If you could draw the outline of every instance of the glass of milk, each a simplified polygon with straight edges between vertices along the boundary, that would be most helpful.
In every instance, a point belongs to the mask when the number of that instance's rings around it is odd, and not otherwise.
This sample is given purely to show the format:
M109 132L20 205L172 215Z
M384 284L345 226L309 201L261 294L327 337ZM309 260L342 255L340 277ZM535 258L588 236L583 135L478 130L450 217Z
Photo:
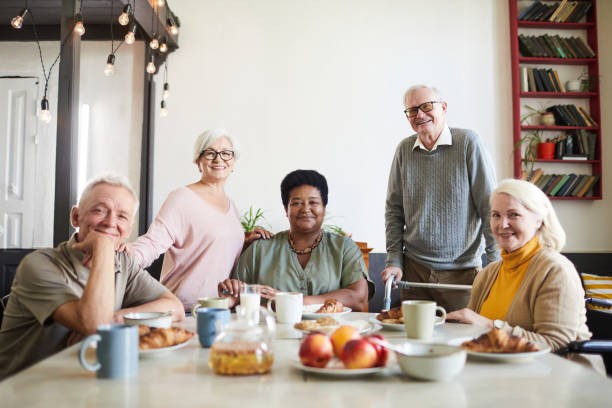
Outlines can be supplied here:
M254 284L244 284L241 286L240 301L240 317L244 318L257 324L259 320L259 311L261 298L260 289L260 285Z

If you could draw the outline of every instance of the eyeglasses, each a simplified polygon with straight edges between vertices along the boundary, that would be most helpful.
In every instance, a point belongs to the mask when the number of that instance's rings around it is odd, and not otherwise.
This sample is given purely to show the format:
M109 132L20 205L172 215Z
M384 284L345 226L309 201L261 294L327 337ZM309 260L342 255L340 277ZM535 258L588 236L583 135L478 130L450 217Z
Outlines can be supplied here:
M201 153L201 154L205 159L209 161L214 161L218 155L222 160L227 161L231 160L234 156L234 151L228 150L219 151L219 152L212 150L206 150Z
M430 102L425 102L415 107L407 108L404 112L407 117L407 118L411 118L415 117L418 113L419 108L422 112L428 112L432 110L434 106L435 103L443 103L440 101L428 101Z

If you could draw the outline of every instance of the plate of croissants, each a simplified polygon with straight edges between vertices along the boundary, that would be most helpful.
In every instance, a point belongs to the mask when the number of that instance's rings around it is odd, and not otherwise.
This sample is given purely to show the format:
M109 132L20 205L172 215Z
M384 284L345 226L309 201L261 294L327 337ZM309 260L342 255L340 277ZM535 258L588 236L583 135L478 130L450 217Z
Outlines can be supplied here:
M326 316L332 317L339 316L346 314L352 311L352 309L343 305L339 300L335 299L328 299L322 304L317 304L303 305L302 310L302 319L317 319L321 317Z
M456 339L450 342L451 345L459 345L466 350L468 357L479 359L501 362L526 362L531 360L536 357L550 352L550 348L536 344L520 336L513 335L501 329L495 328L487 332L476 338L470 339Z
M142 356L148 356L161 354L184 347L188 344L189 340L194 337L194 333L185 330L177 327L161 328L157 328L141 325L139 325L139 354Z
M373 318L371 320L381 324L384 330L404 330L404 325L402 312L400 307L382 311Z

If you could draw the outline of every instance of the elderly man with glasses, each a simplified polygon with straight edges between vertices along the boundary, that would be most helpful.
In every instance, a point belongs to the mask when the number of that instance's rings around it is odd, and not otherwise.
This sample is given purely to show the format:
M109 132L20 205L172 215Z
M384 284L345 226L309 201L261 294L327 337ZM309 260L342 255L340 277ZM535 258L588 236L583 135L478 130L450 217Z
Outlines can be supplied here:
M385 212L387 257L386 267L382 272L382 278L425 283L460 284L471 285L474 278L482 266L481 255L486 249L487 263L496 260L499 256L489 223L489 197L496 184L496 177L486 150L478 135L472 130L447 127L446 121L447 103L436 88L423 85L417 85L408 89L404 96L405 114L416 134L404 139L397 148L390 172ZM434 300L448 311L464 308L469 300L470 292L450 289L411 288L402 290L401 299Z

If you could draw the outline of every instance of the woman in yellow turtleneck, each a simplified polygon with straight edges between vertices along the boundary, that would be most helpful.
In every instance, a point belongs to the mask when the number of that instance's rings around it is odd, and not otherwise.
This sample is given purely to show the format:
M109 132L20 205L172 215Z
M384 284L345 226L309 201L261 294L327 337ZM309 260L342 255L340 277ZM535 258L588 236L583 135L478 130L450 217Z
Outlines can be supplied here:
M591 335L586 325L586 312L584 302L584 292L577 272L573 264L559 252L565 243L565 233L549 200L543 192L531 183L519 180L503 180L490 198L491 209L490 224L497 243L502 250L502 260L490 264L478 274L474 282L468 307L448 314L447 319L489 327L501 328L513 334L522 336L541 345L548 345L554 351L566 346L570 341L590 339Z

